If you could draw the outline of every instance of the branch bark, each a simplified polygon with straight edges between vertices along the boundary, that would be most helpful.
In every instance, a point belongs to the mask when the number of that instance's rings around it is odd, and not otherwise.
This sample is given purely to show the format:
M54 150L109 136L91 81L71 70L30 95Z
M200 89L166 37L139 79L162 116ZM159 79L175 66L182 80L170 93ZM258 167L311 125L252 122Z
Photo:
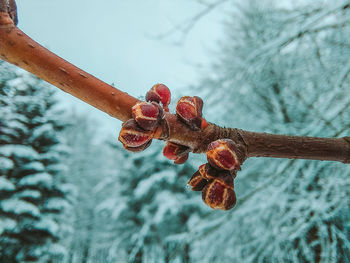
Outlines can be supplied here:
M122 121L132 118L131 109L139 100L109 85L59 57L37 43L15 26L14 20L6 10L0 8L0 46L0 57L6 61L20 67L93 106ZM207 146L211 141L222 138L227 138L231 139L245 148L248 157L266 157L339 161L345 163L350 163L350 137L340 138L326 138L304 137L258 133L231 128L223 128L211 123L205 129L198 131L192 131L172 114L166 114L162 122L158 139L165 140L188 146L195 153L201 153L206 151Z

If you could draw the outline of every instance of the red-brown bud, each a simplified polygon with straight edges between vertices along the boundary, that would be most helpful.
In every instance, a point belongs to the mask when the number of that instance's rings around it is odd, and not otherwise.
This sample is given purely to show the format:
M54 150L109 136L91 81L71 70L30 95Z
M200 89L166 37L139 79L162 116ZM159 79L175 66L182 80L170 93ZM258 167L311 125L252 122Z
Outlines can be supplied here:
M118 138L119 140L127 150L134 151L141 151L147 148L150 144L153 137L153 131L146 131L142 129L139 127L134 119L130 119L123 124Z
M174 160L174 164L183 164L188 160L189 154L190 153L187 153L185 154L181 156L180 156Z
M168 87L163 84L155 84L146 95L146 101L153 102L162 103L164 110L168 112L168 105L170 104L171 98L171 93Z
M210 164L207 163L200 166L198 171L203 178L209 181L214 180L218 180L220 181L228 187L231 188L233 188L233 177L235 177L233 173L234 172L223 170L218 170L212 167Z
M202 177L208 180L211 180L217 178L219 175L220 171L215 169L208 163L201 165L198 170L199 172Z
M132 115L135 120L139 126L145 130L152 130L156 127L162 116L162 110L160 106L156 103L144 102L139 102L132 107Z
M138 147L129 147L125 145L123 145L126 150L133 152L140 152L144 150L150 146L152 142L152 140L151 140L146 143Z
M208 182L208 180L204 179L201 175L199 171L198 171L194 173L191 178L188 182L188 186L189 185L193 188L190 188L194 191L202 191L202 190L206 185Z
M228 210L234 207L236 203L236 197L235 192L233 188L227 186L227 184L222 181L223 180L213 179L203 188L202 193L202 198L205 203L206 204L210 207L214 209Z
M221 170L229 170L240 169L240 162L237 156L237 147L235 143L231 140L229 139L219 139L221 140L217 140L210 143L207 150L207 159L210 164L215 168Z
M178 118L190 126L190 128L194 130L198 130L207 126L207 124L205 120L203 120L202 115L203 102L202 99L196 96L192 97L188 96L183 96L185 97L180 98L177 104L176 110L176 114Z
M163 149L163 155L167 158L174 161L175 164L181 164L185 162L188 158L189 148L186 146L185 146L170 142L167 142Z

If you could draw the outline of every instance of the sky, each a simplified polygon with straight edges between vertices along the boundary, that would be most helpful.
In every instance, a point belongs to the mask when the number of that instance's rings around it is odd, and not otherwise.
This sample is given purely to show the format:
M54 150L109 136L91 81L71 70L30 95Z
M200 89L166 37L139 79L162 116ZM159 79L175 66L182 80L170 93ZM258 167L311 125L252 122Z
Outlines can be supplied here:
M181 94L196 95L185 89L191 84L197 83L201 76L202 70L209 66L215 54L222 32L224 6L220 6L197 22L185 38L180 32L172 29L177 25L183 25L186 20L194 16L204 8L194 0L95 0L17 0L19 16L19 28L38 42L63 58L104 81L138 98L144 95L154 83L163 83L169 86L175 96ZM73 107L80 112L88 114L99 121L101 126L108 130L120 128L120 122L64 93L59 90L59 97L69 111ZM170 36L163 38L158 37L169 31L174 32Z

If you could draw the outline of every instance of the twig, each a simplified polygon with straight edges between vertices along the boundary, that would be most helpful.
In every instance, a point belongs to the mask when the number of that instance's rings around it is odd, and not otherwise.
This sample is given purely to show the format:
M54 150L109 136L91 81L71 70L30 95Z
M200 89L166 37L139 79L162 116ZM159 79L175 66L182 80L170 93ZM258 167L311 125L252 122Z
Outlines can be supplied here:
M6 11L1 11L0 16L0 57L5 60L30 72L42 79L116 118L125 121L131 118L131 108L138 100L87 73L59 57L37 43L15 26L13 17ZM166 140L188 146L195 153L201 153L206 151L207 146L210 142L220 138L229 138L246 148L247 157L266 157L339 161L345 163L350 163L350 137L340 138L326 138L302 137L250 132L232 128L223 128L211 123L205 129L198 131L192 131L172 114L166 114L161 126L161 132L158 139ZM0 8L3 4L4 0L0 0Z

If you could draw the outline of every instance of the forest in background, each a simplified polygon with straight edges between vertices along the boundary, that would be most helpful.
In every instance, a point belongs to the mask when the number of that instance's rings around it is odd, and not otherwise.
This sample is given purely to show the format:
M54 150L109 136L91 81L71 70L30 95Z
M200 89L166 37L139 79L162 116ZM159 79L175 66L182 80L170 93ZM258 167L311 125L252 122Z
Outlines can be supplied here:
M162 155L162 143L156 141L145 151L137 154L126 152L117 140L117 131L110 138L101 138L98 131L98 122L83 114L69 110L61 110L53 88L16 68L1 61L0 70L0 262L279 262L350 262L350 169L348 165L332 162L252 158L245 162L235 181L238 203L234 209L226 212L211 210L202 203L200 196L186 188L186 183L201 163L200 158L191 158L185 165L175 166ZM213 120L221 125L256 131L310 136L341 137L350 135L350 62L350 3L346 1L303 1L284 4L271 0L250 0L230 5L225 25L226 38L221 41L219 51L199 84L194 84L188 90L204 99L204 113L209 121Z

